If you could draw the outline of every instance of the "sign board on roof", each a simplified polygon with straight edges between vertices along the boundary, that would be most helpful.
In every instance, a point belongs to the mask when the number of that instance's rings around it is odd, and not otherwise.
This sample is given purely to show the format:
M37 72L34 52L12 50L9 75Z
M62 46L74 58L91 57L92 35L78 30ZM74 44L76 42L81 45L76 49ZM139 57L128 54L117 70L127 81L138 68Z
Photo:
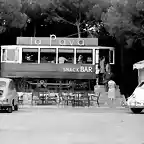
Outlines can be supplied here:
M60 38L60 37L58 38L54 35L50 35L50 37L17 37L17 45L35 45L50 46L98 46L98 39L96 38Z

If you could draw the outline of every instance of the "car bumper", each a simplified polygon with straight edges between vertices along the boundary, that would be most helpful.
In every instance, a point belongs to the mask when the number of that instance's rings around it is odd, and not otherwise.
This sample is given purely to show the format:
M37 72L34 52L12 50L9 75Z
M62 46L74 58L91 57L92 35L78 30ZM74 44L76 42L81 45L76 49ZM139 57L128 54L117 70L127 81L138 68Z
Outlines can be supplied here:
M144 108L144 104L127 104L127 107L132 108Z
M127 106L130 108L143 108L144 110L144 106Z
M0 108L3 107L7 107L11 106L11 104L4 102L0 102Z
M129 99L126 103L129 108L144 108L144 101L140 100L137 100Z

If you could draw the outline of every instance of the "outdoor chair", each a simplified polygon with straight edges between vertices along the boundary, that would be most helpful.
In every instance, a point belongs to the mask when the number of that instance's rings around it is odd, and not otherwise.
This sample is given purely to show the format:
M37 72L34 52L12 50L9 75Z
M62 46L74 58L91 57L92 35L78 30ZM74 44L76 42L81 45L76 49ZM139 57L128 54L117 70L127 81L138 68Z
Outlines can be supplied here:
M79 93L75 92L73 94L73 98L71 102L72 102L72 105L73 107L78 106L80 105L79 98L80 94L79 96Z
M18 104L22 106L23 106L24 98L24 94L18 97Z
M90 102L92 106L93 104L93 107L96 103L99 108L100 106L99 101L100 95L99 91L98 93L92 93L88 94L90 95Z
M68 105L68 93L64 92L62 92L61 95L62 101L62 105Z
M72 101L72 105L73 107L78 106L89 106L89 98L86 93L80 92L75 92L74 95L74 97Z
M69 106L67 105L72 104L73 94L72 93L68 91L63 91L65 92L60 92L59 95L60 104L65 105Z
M88 106L89 108L90 104L90 98L87 92L86 92L82 93L82 94L80 98L80 102L81 106Z
M32 95L32 99L31 104L34 105L38 105L40 102L39 96L38 92L33 92Z
M57 93L52 92L54 93L49 93L49 95L47 95L47 103L56 104L58 103L58 95L55 94Z
M44 105L46 104L46 94L44 92L40 92L39 95L39 104Z

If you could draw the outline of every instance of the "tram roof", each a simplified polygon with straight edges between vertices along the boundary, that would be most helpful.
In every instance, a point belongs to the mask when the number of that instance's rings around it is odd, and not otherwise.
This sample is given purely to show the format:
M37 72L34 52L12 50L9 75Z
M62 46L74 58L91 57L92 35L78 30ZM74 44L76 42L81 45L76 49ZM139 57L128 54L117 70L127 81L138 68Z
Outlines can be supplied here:
M20 47L25 48L40 48L38 47L43 48L62 48L67 49L76 48L80 49L78 48L85 49L107 49L114 50L114 47L100 46L93 47L91 46L84 46L86 47L78 46L70 46L72 47L68 46L42 46L36 45L38 46L30 45L3 45L0 47L5 48L10 48L8 49L12 48L11 49L18 47L16 48Z

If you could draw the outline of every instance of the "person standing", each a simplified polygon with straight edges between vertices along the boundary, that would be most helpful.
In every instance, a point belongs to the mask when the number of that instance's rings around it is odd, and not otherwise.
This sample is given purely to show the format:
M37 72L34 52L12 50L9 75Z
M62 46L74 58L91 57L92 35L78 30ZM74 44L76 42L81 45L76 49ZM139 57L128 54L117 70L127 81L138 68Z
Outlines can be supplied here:
M67 61L68 61L65 57L61 56L60 58L59 56L59 64L63 64Z
M107 62L106 61L105 72L103 78L103 84L104 82L106 92L108 92L108 81L114 78L114 75L111 70L111 65Z
M105 72L105 57L103 57L105 56L101 57L99 64L99 82L102 83L103 83L104 76Z
M78 63L83 63L83 56L81 55L79 55L78 59Z
M113 80L109 80L111 81L108 81L108 98L112 103L113 105L114 103L114 102L116 95L116 84Z

